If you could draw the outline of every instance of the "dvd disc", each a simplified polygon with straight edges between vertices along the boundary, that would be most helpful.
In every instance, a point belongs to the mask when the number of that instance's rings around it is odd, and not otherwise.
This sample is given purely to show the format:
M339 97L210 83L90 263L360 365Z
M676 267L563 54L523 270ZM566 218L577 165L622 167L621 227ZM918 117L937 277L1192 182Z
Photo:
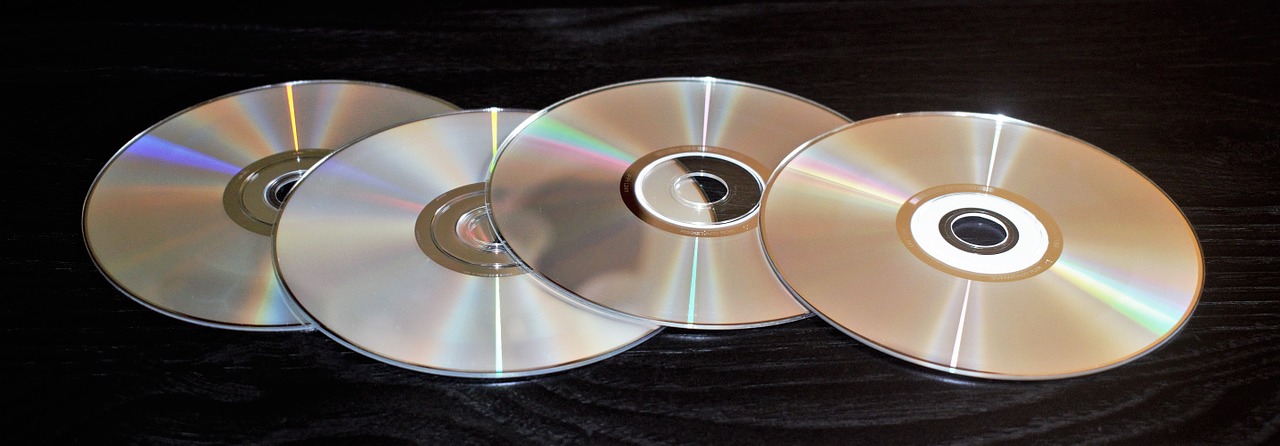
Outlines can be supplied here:
M1133 360L1164 343L1184 325L1198 301L1203 279L1203 261L1198 241L1183 213L1152 181L1116 157L1092 145L1044 127L997 115L921 112L866 119L829 132L796 150L776 171L767 188L761 210L761 233L768 256L781 278L802 302L837 328L879 350L924 366L966 376L1013 380L1065 378L1105 370Z
M547 373L588 364L624 351L655 334L660 326L621 319L575 305L520 269L495 239L484 200L484 180L500 140L533 112L489 109L455 112L400 125L371 135L333 153L304 176L281 212L275 235L277 272L300 310L330 337L370 357L413 370L462 377L511 377Z
M581 93L550 106L524 123L504 142L488 180L489 202L496 231L523 266L586 304L613 313L669 326L706 329L744 328L782 323L810 315L786 290L767 263L757 232L759 199L771 169L800 144L850 120L822 105L784 92L752 84L713 78L659 78L616 84Z
M96 177L85 200L82 223L85 242L95 265L116 288L143 305L178 319L219 328L251 330L294 330L308 327L290 312L286 297L272 267L270 233L280 206L299 177L323 155L368 133L402 122L457 110L457 106L428 95L391 85L341 80L315 80L268 85L221 96L172 115L133 138L113 156Z

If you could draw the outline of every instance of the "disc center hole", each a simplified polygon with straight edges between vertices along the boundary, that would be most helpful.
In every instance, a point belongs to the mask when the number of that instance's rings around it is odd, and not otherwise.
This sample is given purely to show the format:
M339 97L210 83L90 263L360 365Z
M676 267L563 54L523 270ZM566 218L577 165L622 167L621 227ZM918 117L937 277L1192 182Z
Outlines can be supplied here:
M953 221L951 225L952 232L960 239L965 242L978 247L989 247L998 245L1007 239L1007 232L999 221L979 214L962 216Z
M271 181L264 190L264 197L267 203L273 208L279 210L300 179L305 171L298 170L285 173Z
M944 239L957 248L967 252L982 254L995 254L1007 251L1016 244L1018 236L1017 229L1009 219L998 213L985 209L965 208L955 210L945 215L939 225Z
M457 221L455 228L460 240L465 244L480 251L485 251L497 253L502 251L501 244L497 242L497 238L490 221L490 217L487 207L482 206L471 210L462 214Z
M724 201L729 197L729 187L727 182L719 176L706 172L692 172L676 178L672 185L672 193L683 204L697 208L705 208Z

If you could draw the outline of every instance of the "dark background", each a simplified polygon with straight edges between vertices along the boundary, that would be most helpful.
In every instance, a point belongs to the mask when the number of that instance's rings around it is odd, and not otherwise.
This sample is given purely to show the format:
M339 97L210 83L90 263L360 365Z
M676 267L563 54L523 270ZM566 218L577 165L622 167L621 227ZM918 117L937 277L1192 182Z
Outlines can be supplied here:
M1276 2L918 1L879 2L537 3L517 9L476 2L393 9L362 4L228 9L214 4L190 3L188 12L43 10L2 18L4 116L5 218L2 395L6 439L21 444L878 444L1060 443L1263 444L1280 436L1280 136L1277 91L1280 17ZM815 317L769 328L708 332L672 329L606 361L552 375L499 382L444 377L401 369L348 350L317 332L242 332L195 325L151 311L116 291L92 265L80 234L80 207L98 170L132 137L171 114L217 96L266 84L309 79L349 79L395 84L446 99L465 108L498 107L538 109L582 91L618 82L662 76L712 76L766 85L816 100L854 119L911 111L998 112L1074 135L1120 157L1160 185L1187 214L1205 252L1205 282L1199 306L1183 331L1160 349L1116 369L1077 378L1038 382L1005 382L953 376L907 363L861 345Z

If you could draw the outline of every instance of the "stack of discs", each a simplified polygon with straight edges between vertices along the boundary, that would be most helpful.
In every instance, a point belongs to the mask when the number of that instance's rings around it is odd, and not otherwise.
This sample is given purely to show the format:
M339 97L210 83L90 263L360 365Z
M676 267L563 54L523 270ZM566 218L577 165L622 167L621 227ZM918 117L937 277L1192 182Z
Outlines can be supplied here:
M265 86L220 97L174 115L131 140L101 171L85 202L85 241L100 271L125 294L164 314L214 327L251 330L316 330L362 355L411 370L464 378L502 378L545 374L590 364L626 351L668 327L717 331L772 326L815 315L854 338L898 358L950 373L996 379L1053 379L1107 370L1155 349L1181 328L1197 302L1203 276L1200 246L1179 208L1145 176L1100 149L1046 128L1000 116L962 113L910 113L853 121L816 102L776 89L732 80L688 77L637 80L585 91L540 110L464 109L432 96L389 85L348 81L305 81Z

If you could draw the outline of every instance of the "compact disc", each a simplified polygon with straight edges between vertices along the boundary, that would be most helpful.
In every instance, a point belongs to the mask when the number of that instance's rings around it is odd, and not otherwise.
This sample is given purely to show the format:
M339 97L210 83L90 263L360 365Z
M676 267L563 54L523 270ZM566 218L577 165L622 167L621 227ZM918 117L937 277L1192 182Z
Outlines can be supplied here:
M788 322L811 314L788 293L768 265L757 231L759 200L772 169L791 151L813 137L849 122L847 118L810 100L767 87L714 78L659 78L616 84L581 93L550 106L525 122L503 144L488 180L491 215L498 234L523 266L586 304L611 312L668 326L707 329L745 328Z
M357 81L317 80L268 85L221 96L176 113L134 137L101 169L86 198L82 220L85 242L95 264L116 288L147 307L186 321L222 328L252 330L303 330L308 326L290 312L284 289L279 285L271 261L271 231L280 206L299 177L323 155L368 133L396 124L459 109L446 101L401 87Z
M305 175L282 210L275 234L277 272L302 313L331 338L375 359L414 370L461 377L509 377L547 373L592 363L626 350L656 333L660 326L613 317L572 303L521 269L494 236L484 198L484 180L500 141L533 112L488 108L450 113L388 128L334 152Z
M1152 181L1116 157L1092 145L1044 127L998 115L922 112L866 119L832 131L799 148L776 171L765 192L761 214L761 236L772 264L795 295L818 315L855 338L892 355L928 367L962 375L1013 380L1065 378L1105 370L1133 360L1164 343L1184 325L1198 301L1203 279L1203 261L1197 238L1180 209Z

